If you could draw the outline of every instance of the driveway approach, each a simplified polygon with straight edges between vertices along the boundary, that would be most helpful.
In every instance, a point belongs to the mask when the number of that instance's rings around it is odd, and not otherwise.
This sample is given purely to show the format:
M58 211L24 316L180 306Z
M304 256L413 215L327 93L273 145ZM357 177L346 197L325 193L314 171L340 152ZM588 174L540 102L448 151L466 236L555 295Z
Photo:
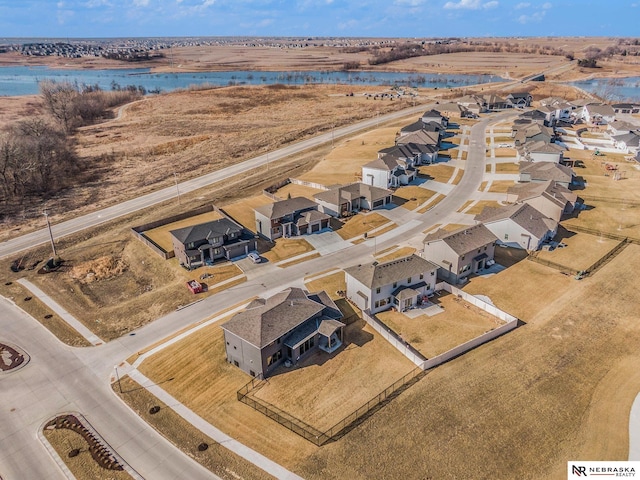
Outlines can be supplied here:
M110 445L141 475L150 479L188 478L193 479L216 477L171 445L116 398L109 386L109 379L114 367L127 357L179 330L253 295L268 296L289 285L300 284L305 275L332 267L341 267L371 260L372 245L365 242L286 268L286 275L274 274L278 267L266 265L247 282L229 289L182 310L171 313L129 335L100 346L79 349L63 345L37 322L0 297L0 331L2 339L24 348L31 357L31 363L23 369L0 379L0 475L4 478L61 478L61 474L36 437L36 433L46 419L65 411L77 411L83 414ZM480 186L485 170L485 128L488 123L500 120L514 113L504 113L485 118L471 129L470 143L467 164L463 178L442 201L399 233L403 242L413 237L421 238L424 230L438 223L444 223L448 215L456 212ZM376 246L381 249L400 241L392 235ZM408 217L415 218L415 213L397 209ZM17 242L13 248L21 248Z

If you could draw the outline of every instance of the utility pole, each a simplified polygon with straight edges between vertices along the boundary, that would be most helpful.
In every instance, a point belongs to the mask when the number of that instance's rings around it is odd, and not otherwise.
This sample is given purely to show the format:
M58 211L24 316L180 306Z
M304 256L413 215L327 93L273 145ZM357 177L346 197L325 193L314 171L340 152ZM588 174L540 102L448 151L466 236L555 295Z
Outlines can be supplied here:
M57 256L57 254L56 250L53 236L50 223L48 216L48 212L46 210L42 213L44 213L50 238L54 261Z
M118 373L117 366L114 366L116 377L118 385L119 392L122 394L123 393L122 391L119 374Z
M178 183L177 174L178 173L174 172L174 178L177 194L177 196L179 204L180 206L181 202L180 193Z

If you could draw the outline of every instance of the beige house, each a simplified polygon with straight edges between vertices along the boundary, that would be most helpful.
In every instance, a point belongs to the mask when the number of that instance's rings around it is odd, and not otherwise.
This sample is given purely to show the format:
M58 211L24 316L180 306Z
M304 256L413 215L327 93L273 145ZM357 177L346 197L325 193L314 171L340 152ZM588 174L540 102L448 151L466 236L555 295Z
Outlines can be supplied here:
M523 161L519 163L519 182L526 183L530 182L541 183L551 181L568 189L572 183L575 173L570 167L551 162L529 162Z
M336 187L314 195L314 200L319 206L319 211L334 217L341 217L364 209L369 210L380 208L392 203L392 198L393 192L389 190L361 183L354 183L352 184Z
M498 239L491 231L481 224L466 226L451 232L440 229L433 233L426 236L423 241L424 247L423 258L438 265L438 276L451 283L457 283L462 279L487 267L487 262L494 259L495 245Z
M526 203L530 205L547 217L559 222L563 214L569 214L573 212L577 199L577 195L563 186L550 180L545 182L520 184L510 187L507 192L507 202L514 203Z

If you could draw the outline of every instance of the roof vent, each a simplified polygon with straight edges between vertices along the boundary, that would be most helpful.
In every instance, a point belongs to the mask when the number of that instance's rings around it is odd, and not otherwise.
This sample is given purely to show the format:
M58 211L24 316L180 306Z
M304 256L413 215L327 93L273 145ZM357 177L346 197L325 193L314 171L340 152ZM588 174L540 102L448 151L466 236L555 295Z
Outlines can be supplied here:
M379 262L375 261L374 261L372 265L375 266L377 266Z

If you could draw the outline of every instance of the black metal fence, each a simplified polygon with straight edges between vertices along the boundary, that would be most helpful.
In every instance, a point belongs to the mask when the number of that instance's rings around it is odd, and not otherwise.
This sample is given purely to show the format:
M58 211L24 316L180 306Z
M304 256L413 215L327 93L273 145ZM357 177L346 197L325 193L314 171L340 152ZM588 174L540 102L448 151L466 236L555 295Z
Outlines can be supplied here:
M251 393L258 390L266 384L265 380L254 378L236 392L238 400L251 407L314 444L320 446L339 438L360 422L372 414L384 404L421 379L427 373L418 367L408 373L331 427L327 431L322 432L310 425L264 400L256 398Z

